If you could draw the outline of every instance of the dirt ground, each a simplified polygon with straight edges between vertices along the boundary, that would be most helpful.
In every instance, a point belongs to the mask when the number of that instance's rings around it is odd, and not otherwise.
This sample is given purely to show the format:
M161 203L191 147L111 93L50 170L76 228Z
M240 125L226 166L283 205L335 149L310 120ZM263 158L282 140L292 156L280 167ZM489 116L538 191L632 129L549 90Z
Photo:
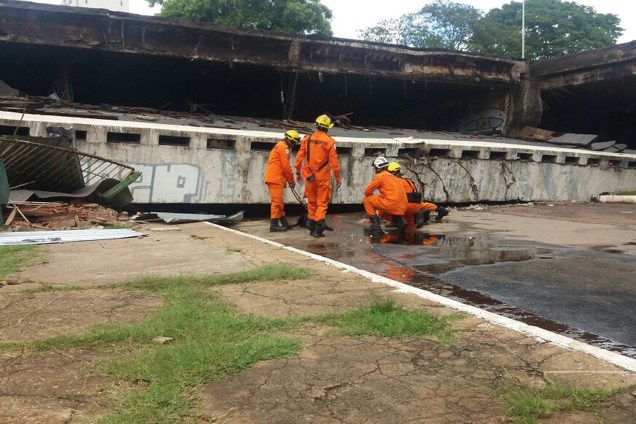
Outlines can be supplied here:
M621 390L600 412L606 423L636 422L636 373L630 372L583 353L570 351L467 315L452 324L457 331L457 343L448 347L427 339L334 338L325 336L318 329L301 334L306 344L298 356L261 362L247 371L206 384L197 391L201 414L216 417L216 422L239 423L363 423L425 422L430 423L505 423L506 405L496 396L497 390L511 386L539 388L551 383L569 387ZM352 309L367 304L373 296L393 297L408 308L422 308L441 317L454 311L413 295L397 294L394 289L291 252L202 223L173 226L152 224L135 228L148 235L140 238L40 246L37 263L11 278L20 284L0 286L0 342L33 340L56 334L85 331L96 323L131 322L143 319L162 304L157 298L102 285L152 275L215 274L239 271L269 263L284 263L313 268L317 274L309 280L266 282L221 287L217 290L239 310L270 317L300 316ZM2 353L0 357L0 423L72 423L95 419L109 410L114 382L100 373L98 364L118 353L105 350L90 349L36 353ZM542 216L566 224L572 221L604 226L610 219L620 235L622 226L633 223L634 206L609 210L595 203L527 208L503 208L457 211L450 218L479 213L485 225L504 225L509 215L528 220L524 231L530 231L533 217ZM559 414L544 422L598 423L599 417L590 411L573 414ZM42 282L55 286L71 285L89 288L81 291L24 291L42 286ZM616 239L595 239L598 246L615 246ZM633 255L634 246L621 240L621 247Z

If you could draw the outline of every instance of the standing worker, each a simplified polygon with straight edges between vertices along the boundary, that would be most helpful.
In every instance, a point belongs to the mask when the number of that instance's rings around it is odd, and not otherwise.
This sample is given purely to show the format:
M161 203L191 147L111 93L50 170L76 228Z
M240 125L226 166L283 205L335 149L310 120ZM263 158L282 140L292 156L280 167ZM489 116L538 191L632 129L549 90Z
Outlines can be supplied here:
M271 206L270 215L271 219L270 232L279 232L286 231L292 227L287 220L284 209L284 200L283 193L286 185L293 189L295 186L290 160L292 147L298 144L300 140L300 136L296 130L289 130L285 132L284 139L279 141L270 152L264 180L268 187L271 200Z
M323 237L323 233L327 226L325 219L332 190L331 179L332 171L336 182L336 188L339 189L341 184L340 166L334 140L327 134L329 129L333 127L332 119L328 115L324 114L316 118L316 131L310 135L306 135L302 141L295 163L297 182L301 183L301 176L305 181L305 196L308 200L307 206L308 218L306 225L312 237Z
M419 229L427 220L431 210L437 212L435 219L437 222L441 222L442 218L448 215L449 211L445 208L430 202L424 201L422 194L418 192L414 182L409 178L401 174L401 167L399 163L395 162L388 163L387 171L399 178L403 185L407 195L408 203L404 217L409 225L416 224Z
M369 230L373 242L378 242L384 234L381 227L381 218L395 223L397 227L397 233L398 237L402 236L407 223L403 217L408 203L406 193L402 184L398 178L387 170L389 163L385 157L379 156L373 162L373 166L375 170L375 175L365 189L364 194L363 202L366 214L369 216L371 223ZM373 194L375 190L380 191L379 195Z

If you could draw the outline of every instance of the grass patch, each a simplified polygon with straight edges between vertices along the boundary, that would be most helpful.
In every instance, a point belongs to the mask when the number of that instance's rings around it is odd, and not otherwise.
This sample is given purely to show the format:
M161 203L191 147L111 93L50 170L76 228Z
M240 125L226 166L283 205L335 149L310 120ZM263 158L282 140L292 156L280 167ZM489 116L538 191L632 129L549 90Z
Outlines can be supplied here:
M184 286L197 287L216 286L220 285L237 284L262 281L293 280L299 280L308 278L315 273L310 269L297 267L282 264L280 265L267 265L246 271L229 274L224 274L202 277L155 277L141 278L132 282L124 284L125 287L139 289L154 292L163 292L177 289Z
M76 291L82 290L86 290L85 287L70 285L55 285L48 283L41 283L38 287L21 290L22 293L34 293L53 292Z
M226 251L231 252L238 253L242 252L242 249L241 248L237 248L231 247L226 249L228 250Z
M68 334L30 342L0 344L2 350L39 351L97 346L118 346L132 353L102 366L113 377L133 387L137 381L147 382L147 387L135 389L126 396L118 396L118 406L102 420L107 423L121 423L140 422L167 423L182 422L185 417L194 417L194 400L187 395L193 387L216 377L233 373L251 366L258 361L286 356L297 352L303 347L300 340L281 334L298 326L300 319L268 319L236 312L227 304L205 289L210 286L258 281L306 278L313 273L308 269L279 265L270 265L243 272L200 278L181 277L177 278L150 278L137 280L124 286L164 295L165 306L159 309L152 318L140 323L124 325L118 324L100 325L83 334ZM173 342L164 346L151 342L157 336L173 337ZM50 290L49 286L43 286L43 290Z
M508 405L507 416L515 423L531 424L537 423L537 419L550 417L556 413L578 411L593 410L598 417L599 413L596 409L605 401L615 394L612 390L598 390L567 388L549 386L543 389L531 390L513 389L504 391L500 395Z
M34 254L36 251L37 247L29 245L20 245L18 246L0 246L0 279L2 279L26 266L32 264L35 260Z
M290 335L304 323L317 322L332 326L334 335L347 336L409 337L434 336L441 340L449 340L451 333L447 324L448 319L437 319L421 311L406 311L392 299L373 299L370 305L355 311L309 318L271 319L237 312L207 287L263 281L296 280L311 277L313 270L283 265L268 265L239 273L201 277L142 278L123 285L129 289L147 291L163 297L164 305L150 318L140 323L98 325L85 334L68 334L29 342L0 344L0 350L43 351L57 349L100 347L128 353L100 366L104 371L119 382L116 386L116 406L100 421L106 423L159 423L192 422L197 421L196 398L192 394L194 388L221 376L228 375L250 367L260 361L293 355L302 348L302 341ZM172 342L158 345L152 341L157 336L171 337ZM53 290L48 286L43 284L42 291Z
M452 344L453 336L449 323L453 317L439 318L420 310L413 311L404 309L393 299L372 299L371 304L351 312L336 314L329 314L320 318L320 322L332 326L331 334L338 336L412 337L433 337L443 344Z
M621 191L614 193L617 195L627 196L631 196L636 195L636 191Z

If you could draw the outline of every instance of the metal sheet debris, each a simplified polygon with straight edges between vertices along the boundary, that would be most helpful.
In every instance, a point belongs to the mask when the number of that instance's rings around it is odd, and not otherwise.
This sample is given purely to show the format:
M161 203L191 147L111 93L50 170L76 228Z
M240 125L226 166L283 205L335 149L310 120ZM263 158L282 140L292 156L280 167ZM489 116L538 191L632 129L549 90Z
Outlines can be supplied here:
M551 138L550 137L549 142L558 144L563 145L568 145L586 147L592 143L598 140L599 136L595 134L584 134L567 133Z
M92 229L88 230L45 231L15 232L8 232L0 233L0 246L22 245L45 244L86 241L104 240L128 238L145 236L145 234L128 229Z
M165 212L153 212L147 213L135 218L135 220L143 221L156 220L154 217L170 224L177 223L200 222L206 221L221 224L234 224L239 222L243 219L244 211L240 211L230 216L225 215L203 214L171 213Z
M60 147L61 142L71 141L65 137L0 136L0 157L4 162L9 183L12 188L19 188L43 192L53 192L53 197L66 197L63 193L67 193L72 197L83 197L95 193L95 201L108 205L122 207L132 200L132 194L126 193L129 185L139 178L140 173L130 166L93 155L83 153L71 148ZM52 196L39 195L40 198Z

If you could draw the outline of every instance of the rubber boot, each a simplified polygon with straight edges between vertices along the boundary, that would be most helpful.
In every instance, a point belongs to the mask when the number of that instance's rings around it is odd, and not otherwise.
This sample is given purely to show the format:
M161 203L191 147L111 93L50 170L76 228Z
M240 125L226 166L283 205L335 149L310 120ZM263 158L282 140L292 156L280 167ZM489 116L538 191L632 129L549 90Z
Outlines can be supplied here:
M286 216L284 216L279 219L281 221L282 225L286 227L288 229L290 229L294 227L293 225L289 224L288 220L287 220Z
M376 215L370 217L371 224L369 229L369 233L372 243L379 243L384 233L381 227L381 221L380 217Z
M446 208L438 206L437 211L437 216L435 217L435 221L440 222L445 215L446 217L449 213L449 212Z
M324 237L323 233L326 228L326 222L324 219L320 219L322 220L317 221L313 231L309 234L313 237Z
M305 226L310 232L310 233L314 231L316 226L316 221L312 219L308 219L305 225Z
M404 238L404 232L406 228L407 224L407 221L401 216L395 216L392 221L395 224L396 228L396 234L399 240Z
M272 219L271 221L270 228L270 232L283 232L288 230L288 228L282 224L281 219Z
M420 228L428 222L430 218L430 211L428 210L419 210L415 215L415 220L416 228Z

